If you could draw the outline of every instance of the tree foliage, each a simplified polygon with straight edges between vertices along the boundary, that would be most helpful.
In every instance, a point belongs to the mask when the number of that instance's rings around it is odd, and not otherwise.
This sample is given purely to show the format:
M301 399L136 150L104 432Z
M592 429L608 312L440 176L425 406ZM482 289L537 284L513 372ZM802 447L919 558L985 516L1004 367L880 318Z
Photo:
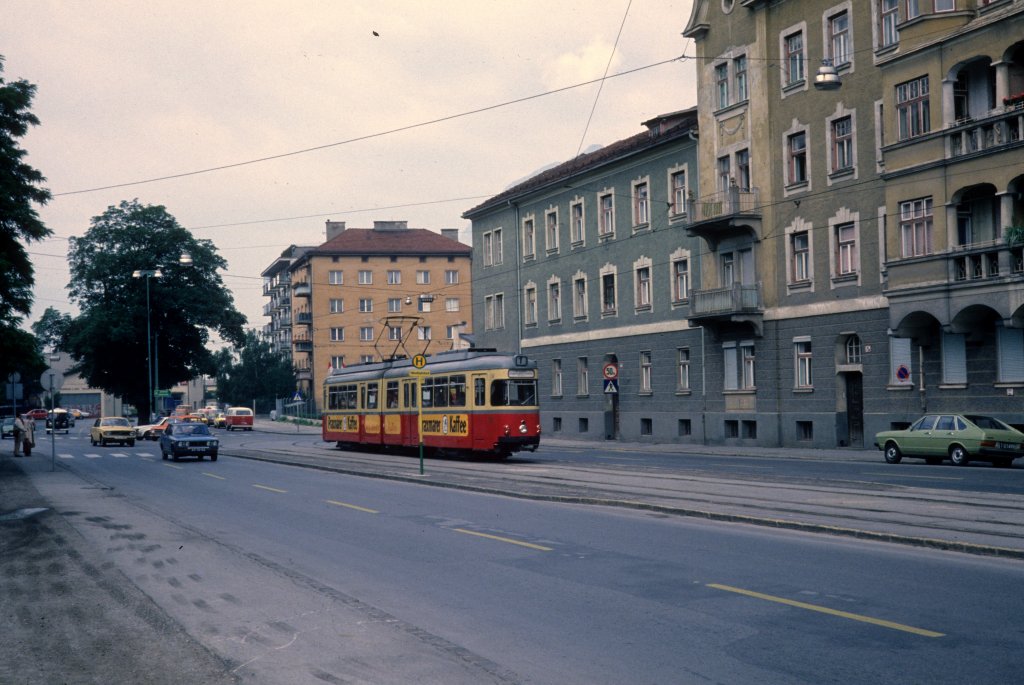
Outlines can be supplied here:
M194 237L162 206L142 205L136 199L112 206L91 221L91 226L83 237L70 239L69 255L71 281L68 286L71 299L78 304L82 313L68 325L66 347L77 363L77 369L90 385L112 392L149 414L147 343L147 288L149 321L153 344L154 390L215 371L212 354L206 347L212 331L234 344L242 343L245 317L234 308L233 299L217 270L227 267L211 241ZM161 276L132 276L136 271L149 272L160 270ZM191 264L180 263L183 253L191 256Z
M232 353L224 348L216 354L217 366L217 387L219 399L231 405L248 405L255 400L257 404L257 411L264 412L271 409L276 398L291 396L295 388L294 372L289 361L273 349L269 343L261 339L255 331L250 330L245 333L244 343L238 350L238 363L234 362Z
M72 320L71 315L59 311L51 306L46 309L38 321L32 324L31 328L36 337L38 344L42 350L48 349L59 350L63 349Z
M7 373L42 363L31 335L21 330L18 325L31 312L34 271L23 243L41 240L52 233L39 219L35 206L45 204L50 198L50 192L39 185L46 180L41 173L24 162L25 151L18 146L18 139L24 137L30 126L38 125L39 121L30 110L36 87L24 80L7 83L3 77L3 57L0 55L0 371L5 378Z

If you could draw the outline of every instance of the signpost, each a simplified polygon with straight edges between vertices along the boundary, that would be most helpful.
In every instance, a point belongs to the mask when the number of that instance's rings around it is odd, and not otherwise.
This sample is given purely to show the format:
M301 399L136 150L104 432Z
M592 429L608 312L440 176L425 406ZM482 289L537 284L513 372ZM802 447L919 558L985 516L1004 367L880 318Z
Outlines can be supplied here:
M45 370L40 378L40 383L43 388L47 389L50 399L50 411L48 420L51 420L51 471L55 470L55 446L56 424L56 416L54 412L55 406L55 393L60 390L64 381L64 375L51 367Z
M410 371L410 375L417 377L416 390L417 422L417 426L419 457L419 474L424 476L424 447L422 429L422 378L430 375L430 371L425 369L427 361L425 356L421 354L417 354L412 359L412 364L414 369Z

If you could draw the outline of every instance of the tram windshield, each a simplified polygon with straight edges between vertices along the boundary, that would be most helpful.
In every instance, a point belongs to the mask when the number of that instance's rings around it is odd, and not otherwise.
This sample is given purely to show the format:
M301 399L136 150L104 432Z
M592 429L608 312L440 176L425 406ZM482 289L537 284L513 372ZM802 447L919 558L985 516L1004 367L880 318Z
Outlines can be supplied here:
M533 406L537 404L537 385L536 380L495 380L491 386L491 406Z

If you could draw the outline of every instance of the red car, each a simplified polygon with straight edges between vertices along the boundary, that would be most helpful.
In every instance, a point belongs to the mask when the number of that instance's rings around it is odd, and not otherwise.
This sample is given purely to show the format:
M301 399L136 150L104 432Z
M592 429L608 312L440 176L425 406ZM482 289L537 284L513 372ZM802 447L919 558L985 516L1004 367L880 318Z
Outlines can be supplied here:
M46 420L48 415L48 410L44 408L36 408L27 412L28 416L34 420Z

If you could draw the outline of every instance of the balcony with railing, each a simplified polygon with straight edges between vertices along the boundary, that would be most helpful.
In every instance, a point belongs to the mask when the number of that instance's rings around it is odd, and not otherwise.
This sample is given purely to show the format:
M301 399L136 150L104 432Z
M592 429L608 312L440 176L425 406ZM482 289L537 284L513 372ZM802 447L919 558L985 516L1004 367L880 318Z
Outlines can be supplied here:
M292 284L292 295L299 297L311 297L311 287L309 281L301 281Z
M1024 100L992 109L980 116L958 120L948 125L946 133L946 153L948 158L958 158L994 152L1004 148L1014 147L1021 144L1024 132Z
M689 235L701 237L708 241L713 249L722 238L739 233L751 234L758 239L761 234L762 211L759 196L759 190L755 188L743 189L733 185L730 189L697 198L692 198L686 201L686 214L681 219Z
M313 319L312 313L308 311L298 311L295 315L295 323L303 325L312 325Z
M730 286L692 291L691 295L689 319L697 325L704 325L719 322L745 322L753 324L756 331L760 333L763 316L763 306L760 283L748 285L735 283Z

